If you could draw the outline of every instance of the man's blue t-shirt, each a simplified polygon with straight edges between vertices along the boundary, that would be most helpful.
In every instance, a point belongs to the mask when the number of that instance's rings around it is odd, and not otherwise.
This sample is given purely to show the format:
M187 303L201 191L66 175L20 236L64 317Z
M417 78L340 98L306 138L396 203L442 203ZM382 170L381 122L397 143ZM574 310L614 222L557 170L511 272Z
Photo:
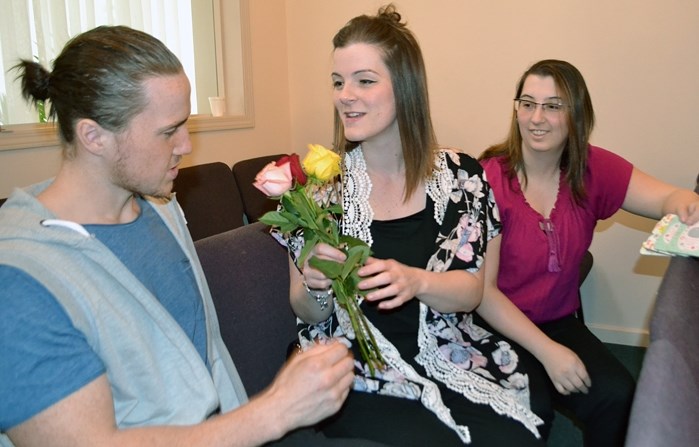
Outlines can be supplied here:
M0 265L0 378L0 431L4 431L23 422L84 386L105 372L103 362L90 347L81 331L76 329L62 307L40 283L22 271L5 265ZM118 225L85 225L86 230L107 246L142 283L153 293L189 336L206 363L206 327L202 301L190 263L174 237L154 210L146 201L139 199L141 214L133 223Z

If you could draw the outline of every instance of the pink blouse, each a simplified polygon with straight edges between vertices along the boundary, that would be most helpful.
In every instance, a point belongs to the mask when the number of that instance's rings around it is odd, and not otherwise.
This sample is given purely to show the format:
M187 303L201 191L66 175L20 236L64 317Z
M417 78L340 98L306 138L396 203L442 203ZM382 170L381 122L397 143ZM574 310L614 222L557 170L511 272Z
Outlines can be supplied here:
M548 220L527 204L517 178L508 179L503 157L492 158L481 162L486 172L486 178L492 187L502 223L502 235L498 284L501 291L507 296L536 324L555 320L571 314L579 308L578 288L580 263L591 242L597 221L612 216L623 204L633 168L632 164L619 156L601 148L589 145L588 169L585 175L586 200L582 206L576 205L562 174L560 180L557 200Z

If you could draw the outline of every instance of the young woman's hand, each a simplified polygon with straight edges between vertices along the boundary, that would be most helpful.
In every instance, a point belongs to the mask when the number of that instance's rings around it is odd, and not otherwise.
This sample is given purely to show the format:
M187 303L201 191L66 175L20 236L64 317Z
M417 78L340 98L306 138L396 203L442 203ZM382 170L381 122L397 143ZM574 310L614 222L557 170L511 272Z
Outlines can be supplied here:
M558 343L552 341L539 359L544 366L557 391L563 395L567 395L578 392L587 393L590 386L592 386L591 380L583 362L572 350Z
M384 260L370 257L363 268L358 270L359 277L365 278L358 284L359 290L369 290L374 289L365 296L366 300L371 302L383 300L377 307L385 310L397 308L420 293L422 270L407 266L391 259Z
M462 270L456 270L444 272L435 272L420 268L410 267L392 259L385 259L369 258L364 266L358 270L358 274L363 280L358 283L358 288L368 292L365 297L368 302L378 302L378 308L386 310L397 308L411 299L416 298L436 311L444 313L473 311L482 299L483 289L483 271L472 273Z
M312 289L327 289L331 287L332 281L328 278L320 271L310 266L308 261L313 257L318 257L319 259L330 260L338 262L344 262L347 256L341 251L325 243L318 243L311 251L304 264L302 271L304 279L308 287Z
M699 222L699 198L693 201L692 202L690 198L688 202L678 206L676 213L682 222L688 225L692 225Z

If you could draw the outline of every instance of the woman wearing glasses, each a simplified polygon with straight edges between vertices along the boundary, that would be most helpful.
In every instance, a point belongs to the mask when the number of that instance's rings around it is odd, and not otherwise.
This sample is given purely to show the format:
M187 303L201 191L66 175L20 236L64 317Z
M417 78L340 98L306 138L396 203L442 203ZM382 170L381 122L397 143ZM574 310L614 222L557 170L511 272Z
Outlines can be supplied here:
M626 160L606 150L588 144L594 121L592 102L583 77L572 64L557 60L544 60L534 64L522 76L517 86L509 135L503 143L488 148L480 157L495 196L503 226L502 234L490 242L486 262L486 281L484 297L478 311L495 329L519 343L538 359L551 380L550 396L553 401L569 409L583 422L586 446L623 445L635 383L627 370L573 314L579 309L578 289L579 265L590 244L597 221L611 216L620 208L642 216L658 219L668 213L677 213L686 224L699 221L699 196L692 191L679 189L643 173Z

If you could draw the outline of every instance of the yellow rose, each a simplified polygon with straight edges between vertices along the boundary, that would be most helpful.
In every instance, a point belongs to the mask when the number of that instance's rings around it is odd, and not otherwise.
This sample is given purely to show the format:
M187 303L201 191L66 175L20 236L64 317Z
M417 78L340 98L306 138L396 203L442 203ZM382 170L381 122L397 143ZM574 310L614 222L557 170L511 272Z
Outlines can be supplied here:
M304 170L307 174L320 180L326 182L332 179L336 176L340 174L340 156L336 153L320 145L314 144L308 144L309 151L302 162Z

